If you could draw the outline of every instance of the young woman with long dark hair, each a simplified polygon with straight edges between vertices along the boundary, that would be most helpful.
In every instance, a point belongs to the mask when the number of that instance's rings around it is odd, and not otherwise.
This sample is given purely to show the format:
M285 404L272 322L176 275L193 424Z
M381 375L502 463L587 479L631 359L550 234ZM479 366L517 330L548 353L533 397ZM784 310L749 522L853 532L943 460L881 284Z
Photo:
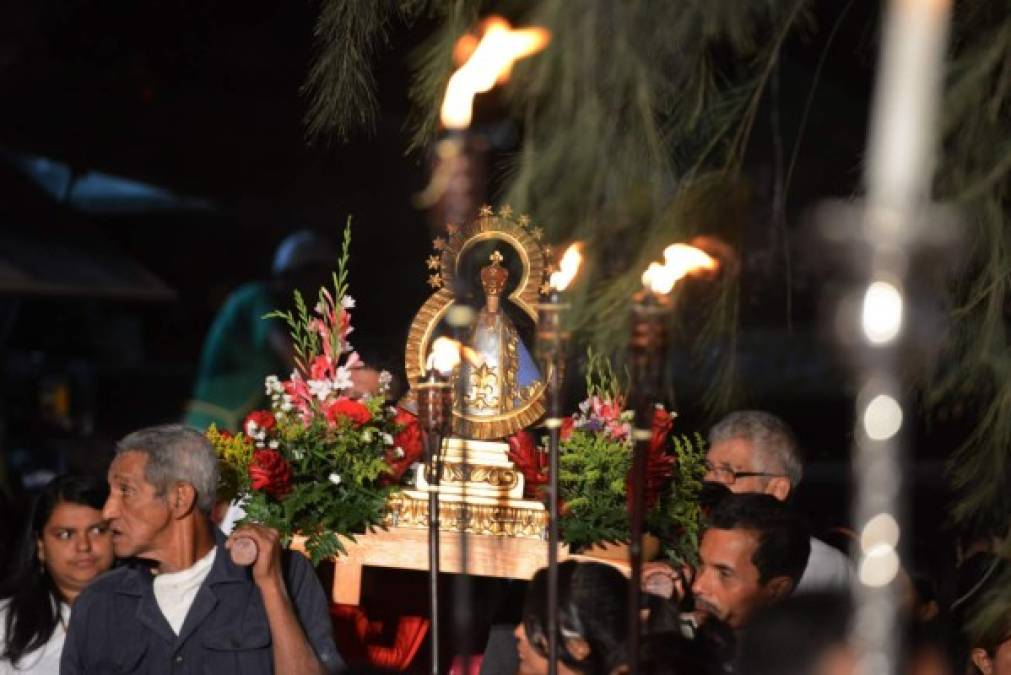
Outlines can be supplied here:
M12 575L0 585L0 675L11 673L57 674L71 606L79 593L97 576L111 567L114 558L110 534L102 515L102 509L108 495L106 482L88 477L62 476L53 479L36 498L19 545Z

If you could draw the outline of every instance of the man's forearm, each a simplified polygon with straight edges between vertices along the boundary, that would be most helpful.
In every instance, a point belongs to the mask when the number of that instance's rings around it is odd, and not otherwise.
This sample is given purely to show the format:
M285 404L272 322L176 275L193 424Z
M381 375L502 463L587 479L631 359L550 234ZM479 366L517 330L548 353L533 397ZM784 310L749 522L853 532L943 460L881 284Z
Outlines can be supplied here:
M276 675L316 674L321 675L325 672L298 619L283 581L278 581L266 584L260 589L265 608L272 641L274 671Z

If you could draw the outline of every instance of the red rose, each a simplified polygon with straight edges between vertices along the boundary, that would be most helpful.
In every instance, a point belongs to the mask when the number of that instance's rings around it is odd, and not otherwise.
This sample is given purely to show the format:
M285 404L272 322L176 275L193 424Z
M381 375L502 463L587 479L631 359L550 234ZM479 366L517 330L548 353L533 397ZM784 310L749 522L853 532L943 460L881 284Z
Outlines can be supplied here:
M247 437L253 437L256 430L262 430L268 433L276 427L276 421L272 413L268 411L259 410L251 412L245 419L241 428Z
M290 466L277 450L255 450L248 470L252 488L262 491L276 499L281 499L291 491L292 472Z
M361 427L372 419L371 413L367 407L359 401L350 399L346 397L341 397L328 406L325 411L325 415L332 425L336 425L341 420L346 420L351 423L354 427Z
M391 469L388 480L395 481L399 480L411 465L420 459L424 451L422 433L416 416L404 409L398 407L394 422L401 430L394 435L394 447L388 448L386 452L386 460ZM395 449L399 447L403 454L398 457Z
M532 435L525 431L519 431L507 439L510 449L507 454L509 458L525 477L525 493L529 496L536 496L542 486L548 482L547 453L543 452L538 448Z
M564 441L569 439L572 433L574 426L574 420L572 416L568 416L563 419L560 429L560 440Z

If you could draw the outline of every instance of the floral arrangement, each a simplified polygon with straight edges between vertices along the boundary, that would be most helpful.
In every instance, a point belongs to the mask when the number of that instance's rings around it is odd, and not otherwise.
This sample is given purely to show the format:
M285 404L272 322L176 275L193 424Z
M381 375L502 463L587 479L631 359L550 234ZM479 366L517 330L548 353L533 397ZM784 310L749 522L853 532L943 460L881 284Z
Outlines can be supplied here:
M560 430L559 483L561 539L576 550L606 542L627 542L629 538L629 516L632 492L630 481L633 443L631 436L633 412L625 409L626 396L608 361L590 351L588 358L586 383L588 398L579 405L578 411L565 419ZM675 414L657 405L652 422L652 436L648 449L645 495L647 529L661 540L666 558L676 562L693 561L696 556L701 515L698 500L704 468L704 443L697 434L692 437L671 435ZM548 479L547 452L536 445L531 435L522 432L510 438L510 458L524 474L527 487L532 496L543 496L543 488Z
M295 369L285 381L272 374L265 378L265 390L271 401L270 410L258 410L246 417L241 431L235 435L211 427L206 434L218 453L221 474L221 496L239 498L249 520L278 529L287 542L296 533L306 536L306 549L314 563L344 551L338 535L352 537L383 524L387 497L396 482L422 453L421 433L414 415L387 405L384 395L391 378L387 372L380 375L380 392L359 395L354 390L353 371L365 366L347 339L351 332L350 311L356 305L348 292L347 276L351 236L348 222L332 288L323 287L311 312L298 290L294 293L295 311L275 311L263 318L284 319L290 331L295 353Z

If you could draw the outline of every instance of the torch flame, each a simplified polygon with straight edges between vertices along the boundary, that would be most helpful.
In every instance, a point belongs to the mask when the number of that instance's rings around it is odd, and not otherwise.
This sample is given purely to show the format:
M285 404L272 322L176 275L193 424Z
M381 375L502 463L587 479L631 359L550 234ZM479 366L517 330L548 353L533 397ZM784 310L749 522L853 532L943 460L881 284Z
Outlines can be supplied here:
M456 43L455 56L459 58L470 52L464 64L450 78L441 110L441 121L446 129L465 129L471 124L473 99L476 94L489 91L496 83L502 83L507 80L514 62L542 50L550 39L550 32L542 28L512 29L507 21L500 17L491 16L482 23L484 33L475 46L475 36L465 35Z
M666 294L670 292L677 280L673 271L662 265L652 261L642 276L643 285L656 294Z
M559 264L559 269L550 275L549 283L552 289L558 291L564 291L572 281L577 273L582 261L582 256L580 250L580 244L574 243L567 248Z
M447 337L439 337L433 343L427 362L427 367L429 370L434 369L445 375L451 373L456 366L460 363L460 350L461 344L457 341Z
M658 294L665 294L670 293L677 281L698 271L715 271L719 264L717 260L700 249L684 244L677 243L669 246L664 250L664 265L652 261L642 277L643 285Z

